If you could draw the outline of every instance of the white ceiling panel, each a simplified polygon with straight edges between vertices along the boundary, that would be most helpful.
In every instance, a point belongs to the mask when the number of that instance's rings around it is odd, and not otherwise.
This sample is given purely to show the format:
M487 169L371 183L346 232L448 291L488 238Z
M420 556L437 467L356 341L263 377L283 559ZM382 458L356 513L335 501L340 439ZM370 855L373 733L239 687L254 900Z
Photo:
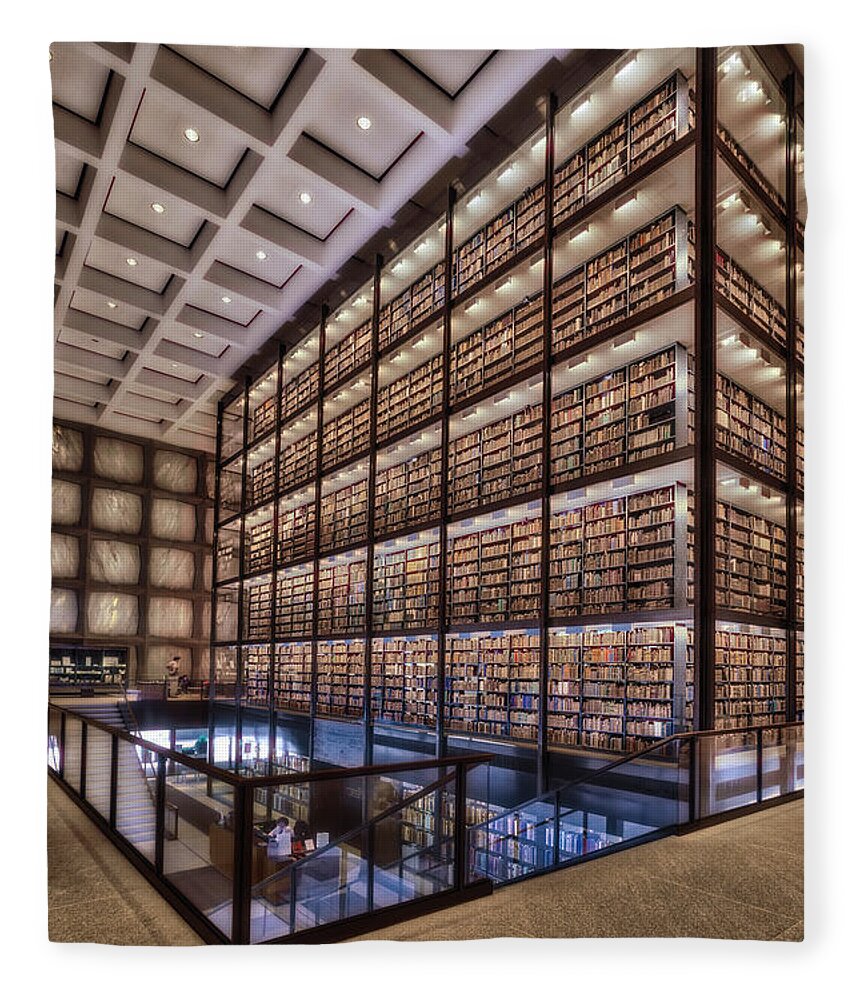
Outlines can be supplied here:
M284 249L241 228L235 231L229 240L219 243L217 259L239 270L252 275L278 287L282 287L302 262L297 256ZM265 253L265 259L260 259L257 253Z
M188 304L194 307L241 325L246 326L250 324L261 310L260 305L238 294L207 282L202 282L195 291L194 295L188 297ZM224 302L225 297L230 302Z
M145 93L130 136L132 142L201 177L220 187L225 187L245 151L247 143L236 129L218 117L186 100L153 85ZM199 136L198 142L191 142L184 136L187 128L194 128Z
M72 308L110 321L137 331L141 329L147 317L146 313L123 302L84 288L79 287L74 291L71 303ZM111 301L115 303L114 307L110 306Z
M398 51L415 66L452 96L458 92L469 79L490 56L493 50L448 50L402 49Z
M164 334L163 341L176 343L193 350L198 351L211 357L221 357L230 346L229 342L215 335L201 331L195 331L179 323L174 323L169 331ZM195 336L196 333L203 333L202 337Z
M186 58L266 109L270 108L282 89L303 51L300 47L284 49L257 47L183 45L171 47Z
M199 211L180 199L167 197L162 189L120 172L113 181L104 211L119 218L164 237L185 247L189 246L205 220L205 216ZM153 205L159 206L163 211L154 210Z
M101 356L123 361L127 353L127 349L108 340L90 335L79 331L63 328L57 338L59 343L73 346Z
M321 239L325 239L354 206L351 199L340 189L332 185L294 161L288 159L278 164L262 179L256 201L259 206Z
M132 250L127 249L98 237L94 237L85 261L86 265L115 276L149 290L161 293L172 275L171 270L163 265ZM130 259L136 261L135 266L128 263Z
M73 43L55 43L51 47L52 101L93 123L97 121L110 71L107 66L101 65L85 54Z
M84 167L84 163L66 152L58 146L56 153L55 161L56 177L56 190L71 197L75 197Z

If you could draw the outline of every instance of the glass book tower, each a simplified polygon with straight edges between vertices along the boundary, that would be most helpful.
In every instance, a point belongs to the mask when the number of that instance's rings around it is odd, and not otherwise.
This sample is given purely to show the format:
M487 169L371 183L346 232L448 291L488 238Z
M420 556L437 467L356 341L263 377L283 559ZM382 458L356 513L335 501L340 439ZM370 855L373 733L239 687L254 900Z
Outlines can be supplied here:
M446 210L391 259L377 258L367 281L278 345L278 363L234 389L219 405L211 669L213 718L239 726L236 750L275 753L282 724L307 726L310 756L335 733L368 763L381 741L426 752L488 745L523 774L525 791L541 791L591 757L628 752L683 729L723 729L803 718L803 138L799 80L766 49L728 48L639 50L609 62L583 87L545 96L542 125L469 191L448 190Z

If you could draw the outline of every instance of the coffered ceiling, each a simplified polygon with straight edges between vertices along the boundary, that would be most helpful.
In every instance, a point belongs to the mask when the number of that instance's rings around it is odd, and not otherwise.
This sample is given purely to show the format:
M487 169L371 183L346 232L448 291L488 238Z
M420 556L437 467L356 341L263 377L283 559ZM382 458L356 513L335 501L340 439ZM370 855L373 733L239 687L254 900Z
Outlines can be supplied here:
M210 452L214 447L216 400L233 385L232 375L273 335L284 331L300 309L379 231L391 226L404 205L453 158L463 156L473 135L560 51L490 51L291 49L104 43L55 43L50 49L56 155L55 415Z

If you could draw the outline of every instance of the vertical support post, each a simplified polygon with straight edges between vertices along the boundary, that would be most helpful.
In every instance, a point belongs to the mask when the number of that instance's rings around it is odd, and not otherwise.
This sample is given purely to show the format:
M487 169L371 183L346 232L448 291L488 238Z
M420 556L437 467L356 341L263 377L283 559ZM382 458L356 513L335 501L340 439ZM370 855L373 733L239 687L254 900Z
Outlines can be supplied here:
M279 342L276 385L275 428L274 489L272 530L271 603L269 662L267 685L267 699L269 744L268 761L270 774L275 758L277 731L276 719L277 709L275 698L276 660L276 620L277 598L277 575L279 559L280 517L280 473L281 451L281 425L283 417L283 378L286 353L285 343ZM270 793L266 800L271 801Z
M553 866L558 866L560 859L560 834L561 830L560 817L561 804L560 797L560 790L556 789L554 796L554 818L553 841Z
M156 779L155 812L155 868L158 875L163 875L165 822L166 778L166 762L164 756L159 753L158 757Z
M455 773L454 857L454 883L457 890L464 890L466 883L466 860L468 847L467 840L466 811L466 764L457 763Z
M320 550L321 534L321 496L323 441L323 416L325 371L326 329L330 308L324 303L321 307L318 343L317 410L314 497L314 518L312 583L313 593L311 636L311 694L309 710L309 744L308 755L312 762L314 751L314 735L317 703L318 681L319 605L318 607Z
M545 96L545 182L543 260L543 365L542 432L541 571L539 686L536 786L538 796L549 789L549 766L547 722L548 712L550 586L551 496L552 321L553 243L554 179L554 127L557 108L557 96L551 92Z
M109 808L109 826L112 830L116 830L117 816L119 738L116 733L111 733L111 744L110 773Z
M246 376L244 387L243 426L243 446L241 466L241 485L239 553L239 584L237 626L235 708L235 743L236 747L235 760L236 768L241 767L242 759L242 703L245 684L243 639L244 617L245 561L245 514L247 507L248 453L249 437L249 412L250 376Z
M689 750L688 800L688 823L694 823L699 819L698 800L698 743L699 737L694 734L690 737Z
M251 880L252 876L252 842L250 829L253 817L253 786L245 780L233 786L234 798L234 852L232 930L231 940L235 944L250 944Z
M367 871L366 904L368 913L372 912L374 908L374 878L375 856L375 835L376 825L374 822L370 822L367 827Z
M212 568L210 622L208 713L207 759L210 764L214 763L215 706L216 702L216 649L214 644L217 640L218 557L220 508L222 483L221 478L221 464L223 457L223 423L224 403L222 399L218 405L216 432L216 456L214 476L214 487L215 495L212 549ZM207 794L211 794L211 777L207 774Z
M698 95L696 138L696 221L698 236L695 302L695 346L697 379L695 477L696 504L695 517L695 596L694 601L697 729L713 729L715 706L715 632L716 627L715 578L716 483L715 454L716 368L714 283L715 253L716 139L716 49L699 47L696 51L696 76Z
M756 802L761 804L762 798L763 776L763 729L760 725L756 730Z
M61 779L65 780L64 768L65 762L66 734L66 712L60 709L60 724L58 752L59 750L58 774Z
M797 240L796 229L797 207L796 158L797 134L796 77L792 71L785 80L783 86L786 109L785 185L786 189L786 324L787 346L786 372L787 484L786 507L787 562L786 615L788 627L787 632L786 706L785 721L794 721L797 716L797 665L796 642L798 630L797 603L798 513L798 458L797 439L798 417L797 394Z
M450 429L449 425L451 364L451 306L453 274L453 214L456 197L455 189L449 185L447 196L444 248L444 282L443 319L441 435L440 470L438 589L439 596L438 617L437 654L436 756L441 757L446 751L445 720L444 716L445 704L446 642L448 589L447 584L447 566L449 470Z
M377 436L379 361L379 337L382 255L376 254L374 264L373 309L371 331L371 380L369 434L370 450L368 458L367 517L367 545L365 579L364 677L363 698L364 764L371 765L373 756L372 675L373 633L373 595L375 516L375 486L377 462L376 440Z
M80 762L79 783L79 793L81 798L85 799L86 795L87 743L88 725L81 720Z

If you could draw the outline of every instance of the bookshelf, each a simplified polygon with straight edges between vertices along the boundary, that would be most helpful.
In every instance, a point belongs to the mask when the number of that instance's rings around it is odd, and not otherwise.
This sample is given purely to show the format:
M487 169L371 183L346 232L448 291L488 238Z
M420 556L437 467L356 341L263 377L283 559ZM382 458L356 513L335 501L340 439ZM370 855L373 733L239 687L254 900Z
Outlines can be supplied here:
M687 601L687 579L688 547L687 514L688 492L686 486L678 483L605 501L568 507L553 514L550 527L549 579L550 589L550 616L556 618L634 610L686 607Z
M347 718L360 718L364 710L365 639L354 639L321 641L317 645L317 682L315 712L320 715Z
M699 722L709 703L697 687L720 665L695 664L693 620L709 614L693 590L695 516L715 531L717 572L704 586L727 621L720 633L744 635L743 628L789 628L787 598L793 573L802 621L803 539L791 568L785 525L769 492L784 482L789 503L788 421L760 372L730 359L726 334L756 337L784 364L787 322L796 322L790 289L785 310L761 284L756 252L773 249L756 231L745 245L727 238L707 263L716 283L716 430L712 441L697 441L694 344L703 319L693 288L696 232L709 233L708 212L696 202L692 55L649 56L619 87L603 74L548 123L556 154L549 220L542 129L524 141L420 236L413 237L359 289L339 288L320 328L281 352L281 396L252 381L221 410L216 577L222 611L215 641L235 650L247 697L281 710L446 732L477 735L560 751L620 753ZM737 108L717 125L721 171L779 208L782 189L756 159L763 143L738 126ZM763 474L750 496L718 487L714 510L694 511L692 460L703 452L740 481ZM764 694L726 698L725 717L766 717ZM797 486L803 487L803 429L797 426ZM787 211L784 223L789 242L800 230ZM538 266L558 265L545 287ZM766 683L751 676L732 685Z
M265 707L269 705L269 674L271 659L269 645L249 645L244 648L245 688L245 699L248 704Z
M447 566L447 620L453 624L476 623L486 621L507 621L537 618L539 609L541 532L539 516L463 534L449 535Z
M786 676L787 644L785 633L774 629L757 629L751 626L733 626L723 622L718 628L716 636L716 651L715 696L716 702L715 725L718 729L771 724L786 721Z
M795 700L796 716L799 720L804 718L804 675L805 635L803 630L795 632L795 656L796 688Z
M411 539L395 539L376 547L374 554L373 579L373 629L380 631L430 628L438 621L439 607L439 550L438 531L422 533Z
M688 220L683 208L677 207L639 228L555 281L552 290L552 347L554 355L560 354L589 338L660 303L686 288L690 282L688 255Z
M308 714L310 710L312 683L312 644L308 642L289 642L275 645L274 703L277 709Z
M772 408L732 380L718 372L717 381L716 441L719 447L744 459L751 464L784 481L786 477L786 419Z
M449 510L453 513L493 503L501 499L516 497L539 488L542 474L542 430L541 405L527 407L520 411L452 441L449 448L449 481L448 486Z
M523 374L541 364L543 355L542 326L542 295L537 295L526 299L464 337L453 346L450 397L452 406L463 405L479 394L516 374Z
M513 630L486 633L452 634L446 637L445 720L450 730L483 734L533 742L537 739L540 666L538 630Z
M366 478L322 497L320 517L320 551L325 552L365 540L367 536L368 490L368 482Z
M718 606L725 608L768 615L784 615L786 610L787 564L787 541L785 528L778 523L718 499L716 517L716 597Z
M351 552L341 556L325 559L320 562L317 596L318 626L320 635L339 635L360 633L364 629L365 609L366 554Z
M430 635L373 638L372 667L372 717L377 720L409 725L432 727L436 724L437 702L438 638Z
M551 478L555 485L587 475L639 461L682 448L691 442L694 401L693 369L691 356L681 344L677 344L565 390L553 398L551 422Z
M386 534L412 525L424 523L438 513L441 500L441 448L437 448L415 455L403 462L377 471L375 495L375 526L378 534Z
M442 357L438 355L386 386L380 388L377 406L377 442L384 442L441 413L442 401Z

